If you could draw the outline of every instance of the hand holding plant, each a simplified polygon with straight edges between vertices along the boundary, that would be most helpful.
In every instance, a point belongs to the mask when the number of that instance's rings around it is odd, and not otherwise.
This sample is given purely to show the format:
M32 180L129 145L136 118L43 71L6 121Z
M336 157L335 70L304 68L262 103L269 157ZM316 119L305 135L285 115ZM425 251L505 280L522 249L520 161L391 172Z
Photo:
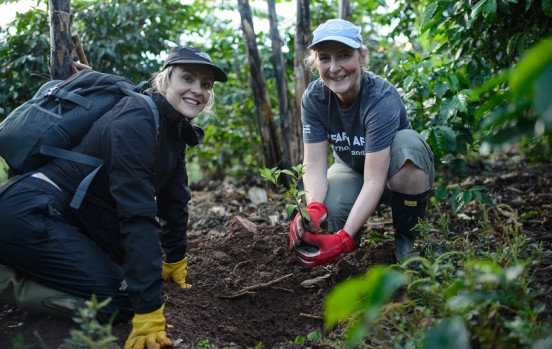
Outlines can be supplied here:
M328 211L325 205L319 202L312 202L307 206L306 211L309 217L309 221L304 221L298 213L293 221L290 226L290 248L297 247L300 243L306 231L316 234L321 230L321 224L327 219Z
M305 191L299 190L298 187L299 182L304 174L304 165L300 164L291 168L294 171L286 170L281 170L276 168L268 169L260 169L260 173L265 180L271 182L279 188L284 190L284 197L291 200L292 204L286 204L286 212L289 218L296 209L298 212L290 226L290 230L289 234L290 242L290 249L292 249L300 244L305 228L310 229L313 224L317 231L320 227L320 221L323 221L327 215L327 210L323 204L319 203L312 203L308 205L306 209L301 206ZM286 174L290 178L289 187L284 186L280 178L281 174Z

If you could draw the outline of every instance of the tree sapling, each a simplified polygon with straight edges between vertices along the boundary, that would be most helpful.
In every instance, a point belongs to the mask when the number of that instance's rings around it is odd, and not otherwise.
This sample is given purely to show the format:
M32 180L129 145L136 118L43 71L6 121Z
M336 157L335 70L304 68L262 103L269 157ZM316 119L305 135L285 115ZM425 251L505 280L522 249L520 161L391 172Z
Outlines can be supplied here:
M275 168L268 169L267 167L259 170L262 176L265 180L274 184L278 188L284 190L284 197L292 201L292 204L286 204L286 213L290 218L296 209L300 214L302 219L303 226L309 227L310 215L302 205L304 196L306 191L298 189L299 183L305 172L305 167L302 163L292 167L292 171L286 169L282 170ZM318 251L318 248L303 241L295 248L314 253ZM284 186L279 179L282 173L287 175L290 177L289 188Z
M304 174L305 166L302 164L291 167L293 171L285 169L281 170L275 167L270 169L264 168L259 170L263 179L274 184L278 188L284 190L284 197L291 200L292 204L286 204L285 210L289 218L296 209L300 214L305 223L309 223L310 219L309 213L302 207L303 197L306 192L298 189L298 185ZM280 178L281 174L285 174L290 177L289 188L287 188L281 183Z

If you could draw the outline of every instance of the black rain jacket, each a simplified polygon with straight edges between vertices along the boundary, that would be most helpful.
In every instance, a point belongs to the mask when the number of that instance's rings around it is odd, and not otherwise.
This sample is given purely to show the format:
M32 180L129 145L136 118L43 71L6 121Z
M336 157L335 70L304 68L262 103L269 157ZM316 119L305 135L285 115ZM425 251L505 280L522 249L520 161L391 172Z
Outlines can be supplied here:
M139 96L125 97L111 110L99 119L74 150L86 154L103 159L105 163L94 179L80 208L74 211L74 220L86 234L104 248L123 268L130 299L136 313L148 313L159 308L163 302L161 271L163 255L167 263L178 262L185 257L187 242L186 234L188 218L187 204L191 197L187 184L188 180L184 157L186 145L195 146L202 141L203 131L188 121L168 103L163 96L150 90L146 92L154 99L160 114L159 130L157 130L152 111L145 100ZM39 169L65 191L73 193L80 182L93 168L89 166L60 159L56 159Z

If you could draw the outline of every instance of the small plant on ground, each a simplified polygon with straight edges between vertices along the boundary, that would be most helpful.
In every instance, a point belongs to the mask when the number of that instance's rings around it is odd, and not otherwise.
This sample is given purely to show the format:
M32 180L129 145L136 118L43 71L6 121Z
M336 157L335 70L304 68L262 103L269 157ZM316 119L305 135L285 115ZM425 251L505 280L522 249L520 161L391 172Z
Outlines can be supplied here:
M305 172L305 167L302 163L292 167L292 170L273 168L269 169L265 168L259 170L264 180L271 183L284 192L284 198L291 200L293 204L286 204L286 212L289 217L296 209L300 214L304 221L309 221L310 217L307 211L303 207L303 198L306 192L299 189L299 184ZM289 180L289 187L286 187L282 182L280 176L283 174L287 175Z
M112 333L112 318L107 324L102 324L96 319L98 312L108 304L111 300L111 297L99 303L98 302L95 295L92 295L91 299L85 302L85 307L79 308L77 315L72 318L80 326L80 330L73 329L70 332L71 337L65 341L74 348L99 349L109 348L117 339Z

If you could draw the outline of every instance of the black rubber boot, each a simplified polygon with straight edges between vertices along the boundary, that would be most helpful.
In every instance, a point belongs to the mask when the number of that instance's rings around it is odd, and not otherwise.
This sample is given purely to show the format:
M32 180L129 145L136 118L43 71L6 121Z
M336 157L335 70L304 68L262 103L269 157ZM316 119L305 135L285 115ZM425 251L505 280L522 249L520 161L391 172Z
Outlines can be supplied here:
M395 230L395 245L394 252L397 263L407 258L411 258L417 255L414 249L414 244L415 240L420 233L413 229L420 219L424 219L427 205L429 191L420 194L412 195L404 194L391 191L391 204L393 223Z
M23 310L33 311L69 318L75 315L78 308L84 306L84 299L48 287L29 279L7 266L0 264L0 303L12 304Z

